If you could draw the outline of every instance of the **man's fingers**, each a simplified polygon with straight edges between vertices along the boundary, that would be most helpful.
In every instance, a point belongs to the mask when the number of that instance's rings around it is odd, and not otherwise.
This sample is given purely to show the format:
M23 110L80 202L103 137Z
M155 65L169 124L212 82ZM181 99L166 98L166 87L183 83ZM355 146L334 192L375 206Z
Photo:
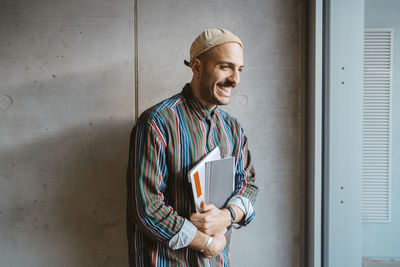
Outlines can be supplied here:
M194 214L191 214L190 219L190 221L200 221L201 217L202 217L201 214L196 213L192 213Z
M226 231L227 233L227 228L224 228L224 229L220 231L215 233L214 236L221 236L225 235Z

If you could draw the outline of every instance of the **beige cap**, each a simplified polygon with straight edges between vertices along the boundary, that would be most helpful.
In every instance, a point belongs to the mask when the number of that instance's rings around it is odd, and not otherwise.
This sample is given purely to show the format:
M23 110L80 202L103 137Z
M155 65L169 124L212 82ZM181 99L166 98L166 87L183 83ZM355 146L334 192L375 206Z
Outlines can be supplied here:
M225 29L219 28L214 28L212 29L207 29L200 34L194 41L191 46L190 51L190 62L184 60L185 65L190 66L190 63L194 57L195 58L204 52L213 47L226 43L238 43L243 49L243 45L240 39L235 35L229 31Z

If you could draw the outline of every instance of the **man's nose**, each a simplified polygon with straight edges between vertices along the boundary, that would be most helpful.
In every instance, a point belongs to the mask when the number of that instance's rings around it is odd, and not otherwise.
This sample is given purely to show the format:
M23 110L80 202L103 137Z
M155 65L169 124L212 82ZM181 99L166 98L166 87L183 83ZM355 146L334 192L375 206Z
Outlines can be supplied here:
M233 70L230 77L230 80L235 83L235 86L239 84L240 80L240 74L239 70Z

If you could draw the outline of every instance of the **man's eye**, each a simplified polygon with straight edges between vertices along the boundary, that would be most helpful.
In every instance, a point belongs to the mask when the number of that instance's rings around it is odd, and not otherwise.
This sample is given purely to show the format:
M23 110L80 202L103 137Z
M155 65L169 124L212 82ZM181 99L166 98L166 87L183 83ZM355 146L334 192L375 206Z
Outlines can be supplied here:
M221 65L221 68L224 69L229 68L229 66L227 65Z

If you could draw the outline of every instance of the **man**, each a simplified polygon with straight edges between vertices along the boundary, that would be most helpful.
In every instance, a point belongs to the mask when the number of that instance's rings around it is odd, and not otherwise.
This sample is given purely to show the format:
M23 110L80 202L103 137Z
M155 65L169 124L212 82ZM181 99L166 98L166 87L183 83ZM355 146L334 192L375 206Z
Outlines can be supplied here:
M237 120L216 106L229 104L231 94L239 82L240 74L243 68L243 46L241 40L229 31L222 29L209 29L200 34L193 43L190 50L190 62L184 61L192 70L193 76L190 84L186 84L182 92L150 108L141 115L131 134L131 146L127 179L128 193L127 214L130 266L229 266L229 237L225 238L226 229L233 224L237 228L250 222L255 214L253 208L258 189L255 183L255 174L247 144L247 140ZM221 149L221 157L234 156L236 165L235 190L225 209L218 209L211 203L201 203L202 213L194 213L194 201L187 175L190 169L209 152L217 146Z

